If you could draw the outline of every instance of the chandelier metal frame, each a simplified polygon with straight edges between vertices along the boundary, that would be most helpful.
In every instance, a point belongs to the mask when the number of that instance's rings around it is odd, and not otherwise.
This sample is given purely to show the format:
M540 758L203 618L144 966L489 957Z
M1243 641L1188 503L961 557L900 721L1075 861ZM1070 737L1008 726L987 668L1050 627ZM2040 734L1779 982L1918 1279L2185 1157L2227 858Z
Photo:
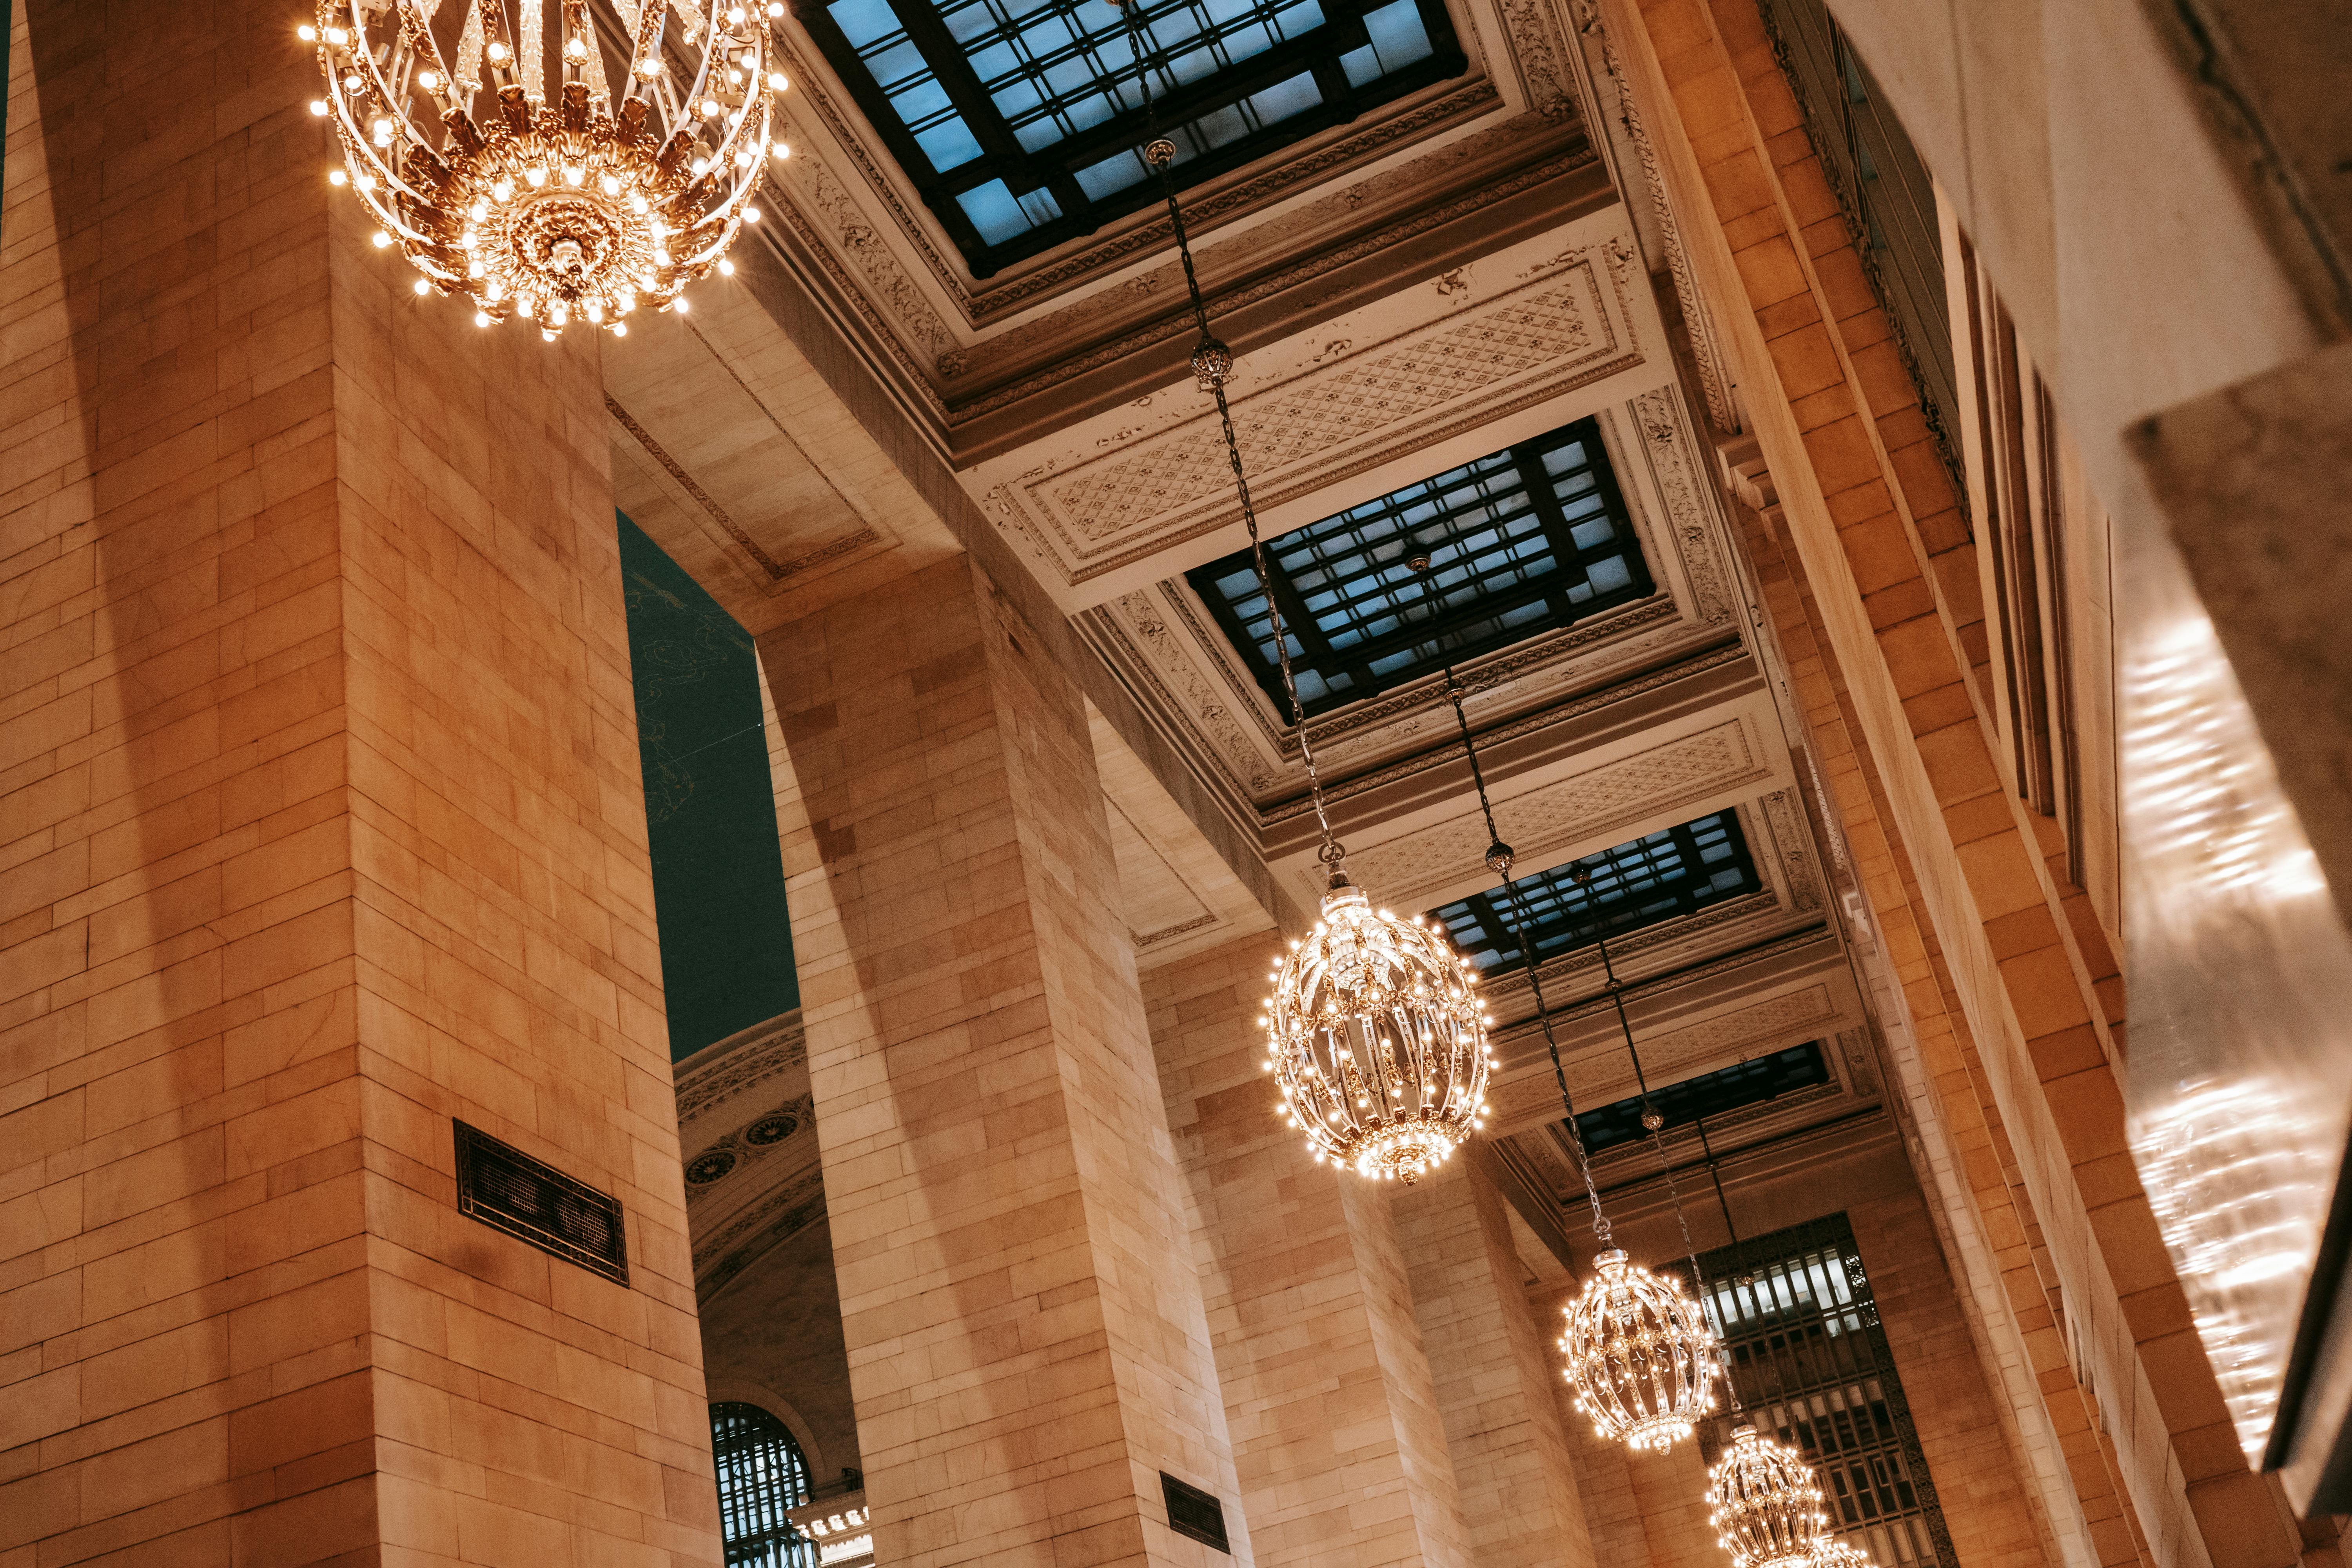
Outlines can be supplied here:
M329 177L352 189L379 225L375 244L398 247L421 274L415 290L469 300L479 327L520 316L552 338L578 321L625 335L625 317L640 307L683 310L682 289L711 273L733 270L726 254L743 225L759 219L754 201L767 162L790 151L772 140L774 95L788 84L773 68L767 21L783 14L778 0L614 0L629 36L610 63L585 0L320 0L314 20L297 30L315 48L328 92L310 108L332 124L345 163Z
M1794 1447L1761 1435L1752 1424L1742 1423L1708 1476L1709 1522L1719 1531L1718 1540L1737 1568L1856 1568L1869 1562L1865 1555L1830 1536L1823 1495L1812 1468Z
M1273 587L1226 390L1235 356L1212 331L1171 169L1178 149L1162 134L1150 79L1154 61L1138 0L1114 0L1124 11L1150 138L1143 158L1159 180L1199 337L1189 362L1198 386L1213 396L1260 590L1266 597L1278 668L1297 733L1328 879L1318 923L1278 961L1269 976L1273 989L1259 1022L1267 1030L1265 1070L1276 1077L1285 1121L1305 1133L1312 1156L1370 1178L1412 1182L1446 1161L1486 1121L1491 1052L1475 971L1437 923L1376 909L1346 875L1345 852L1331 826L1314 747L1294 674L1284 617Z

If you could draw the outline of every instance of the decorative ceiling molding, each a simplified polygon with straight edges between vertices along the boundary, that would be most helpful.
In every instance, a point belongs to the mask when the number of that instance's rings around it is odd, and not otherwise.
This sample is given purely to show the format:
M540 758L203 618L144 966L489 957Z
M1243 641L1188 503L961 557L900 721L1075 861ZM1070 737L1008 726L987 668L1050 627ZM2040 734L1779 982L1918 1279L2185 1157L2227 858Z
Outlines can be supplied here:
M782 1074L795 1072L805 1079L806 1049L801 1011L796 1008L715 1043L686 1059L677 1069L674 1085L680 1128L691 1130L709 1111L723 1110L735 1097Z
M1847 1015L1826 983L1784 993L1680 1029L1637 1039L1645 1075L1654 1089L1812 1037L1826 1037ZM1497 1130L1513 1130L1558 1118L1560 1095L1548 1059L1539 1055L1533 1064L1496 1079L1489 1092ZM1585 1109L1615 1101L1634 1088L1631 1061L1613 1029L1601 1040L1562 1058L1575 1101Z
M1566 627L1550 629L1459 669L1473 725L1490 747L1685 678L1696 670L1743 661L1723 527L1709 480L1696 465L1687 412L1670 388L1660 388L1596 411L1645 557L1660 586L1651 598ZM1296 738L1181 578L1172 577L1122 595L1074 618L1079 630L1228 800L1255 808L1262 828L1293 821L1308 810ZM1318 719L1314 729L1333 801L1362 795L1445 761L1454 721L1441 682L1433 677Z
M1630 835L1630 825L1655 819L1762 783L1772 775L1743 716L1732 715L1708 728L1494 802L1496 829L1517 853L1518 866L1528 872L1546 868L1569 857L1578 846ZM1421 909L1435 905L1466 879L1481 878L1488 836L1474 799L1461 814L1391 840L1355 848L1350 853L1350 873L1395 907Z
M1351 333L1397 317L1393 309L1360 312L1238 363L1234 381L1261 383L1234 402L1234 419L1263 512L1643 363L1633 298L1634 257L1629 241L1613 230L1594 241L1570 245L1506 280L1475 284L1467 267L1437 280L1435 306L1422 306L1423 320L1360 342ZM1000 524L1021 536L1069 590L1180 545L1238 525L1239 514L1217 418L1195 398L1180 398L1168 413L1101 432L1086 423L1043 461L986 490L983 504ZM1508 265L1507 253L1483 267L1488 274Z

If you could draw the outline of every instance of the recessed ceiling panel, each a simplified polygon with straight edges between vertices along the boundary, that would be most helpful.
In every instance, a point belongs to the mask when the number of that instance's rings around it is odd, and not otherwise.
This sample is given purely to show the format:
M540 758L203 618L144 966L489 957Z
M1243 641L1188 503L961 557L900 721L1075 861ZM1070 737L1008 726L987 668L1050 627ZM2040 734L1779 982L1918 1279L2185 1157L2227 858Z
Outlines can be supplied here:
M799 0L795 12L979 278L1158 199L1139 150L1152 136L1127 14L1106 0ZM1466 68L1442 0L1137 0L1144 5L1145 60L1159 131L1175 144L1180 184L1209 177Z
M1594 421L1588 417L1268 541L1267 573L1282 614L1302 706L1312 716L1411 682L1450 662L1459 662L1652 593L1653 584ZM1245 549L1186 574L1281 715L1288 717L1266 600Z
M1523 968L1522 925L1540 963L1597 940L1689 914L1722 900L1762 889L1735 811L1726 810L1629 841L1602 852L1515 879L1507 888L1472 896L1435 910L1433 916L1447 927L1458 949L1487 975Z
M1820 1042L1811 1042L1747 1060L1653 1090L1645 1102L1662 1117L1661 1131L1775 1099L1780 1095L1831 1082L1832 1075ZM1587 1153L1595 1153L1646 1136L1641 1119L1646 1104L1639 1094L1577 1114L1575 1121L1580 1139Z

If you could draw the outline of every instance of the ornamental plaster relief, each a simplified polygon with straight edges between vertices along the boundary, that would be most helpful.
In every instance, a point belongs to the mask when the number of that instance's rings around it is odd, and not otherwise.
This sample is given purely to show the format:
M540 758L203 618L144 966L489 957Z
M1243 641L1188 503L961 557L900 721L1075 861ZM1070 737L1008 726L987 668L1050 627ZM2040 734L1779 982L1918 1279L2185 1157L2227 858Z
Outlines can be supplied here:
M1401 465L1458 437L1485 437L1481 427L1643 363L1644 333L1637 324L1635 257L1620 212L1612 211L1449 272L1423 288L1347 314L1239 359L1232 384L1234 420L1263 525L1276 532L1363 498L1336 499L1339 482ZM1022 541L1074 602L1105 595L1088 586L1150 561L1153 577L1238 544L1240 515L1215 411L1186 380L977 468L968 479L993 520ZM1178 562L1154 558L1195 542Z
M1690 672L1690 666L1662 667L1694 646L1713 645L1714 652L1689 658L1735 661L1747 656L1731 643L1736 605L1722 523L1711 486L1698 467L1689 411L1671 388L1658 388L1595 412L1658 593L1652 597L1468 662L1458 672L1471 721L1492 744L1632 696ZM1254 803L1267 825L1302 814L1304 778L1295 731L1279 716L1186 583L1171 578L1121 594L1074 622L1234 800ZM1452 736L1454 721L1438 681L1424 680L1315 721L1318 752L1341 795L1376 787L1428 763L1431 746ZM1511 723L1507 716L1540 708L1543 715Z
M790 226L815 243L824 268L863 297L858 313L873 324L896 324L894 355L943 414L942 393L966 371L985 327L1112 275L1169 245L1166 219L1148 211L1117 224L1088 244L1013 267L997 278L977 282L803 29L789 18L774 29L781 64L796 85L782 136L794 150L776 187ZM1256 226L1282 221L1276 208L1338 174L1360 169L1401 194L1449 195L1442 172L1400 160L1433 139L1454 140L1489 121L1502 127L1529 117L1542 124L1573 126L1581 113L1568 60L1568 23L1554 0L1472 0L1454 8L1455 29L1470 67L1465 76L1303 141L1286 156L1236 172L1187 195L1192 228L1203 237L1225 220ZM1105 313L1097 307L1058 322L1057 336L1083 331Z
M1680 813L1769 778L1770 770L1745 718L1736 715L1698 732L1664 742L1606 765L1562 777L1495 804L1496 828L1516 851L1519 869L1531 872L1561 862L1586 844L1621 842L1641 823ZM1473 801L1466 812L1386 843L1356 849L1350 855L1350 871L1363 886L1378 889L1382 900L1396 907L1424 908L1442 901L1465 880L1493 880L1483 866L1487 829Z
M1831 986L1823 983L1784 994L1678 1030L1651 1036L1635 1031L1643 1068L1654 1089L1812 1038L1822 1038L1833 1073L1843 1073L1843 1056L1828 1037L1846 1016ZM1494 1126L1502 1133L1559 1116L1559 1093L1538 1035L1532 1037L1532 1061L1498 1079L1490 1089L1489 1100L1495 1107ZM1562 1056L1573 1099L1583 1108L1609 1103L1636 1089L1631 1064L1612 1021L1604 1038Z
M801 1013L796 1009L707 1047L683 1063L675 1081L697 1291L707 1297L761 1255L824 1215L823 1186Z

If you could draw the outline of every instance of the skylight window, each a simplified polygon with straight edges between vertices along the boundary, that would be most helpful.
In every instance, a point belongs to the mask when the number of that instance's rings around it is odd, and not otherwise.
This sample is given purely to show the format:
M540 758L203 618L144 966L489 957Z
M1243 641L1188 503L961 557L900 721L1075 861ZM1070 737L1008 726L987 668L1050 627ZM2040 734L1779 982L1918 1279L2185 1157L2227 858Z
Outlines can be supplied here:
M1799 1089L1830 1082L1830 1072L1819 1043L1808 1043L1658 1089L1648 1099L1668 1129L1767 1101ZM1641 1122L1644 1101L1637 1095L1576 1115L1578 1135L1588 1153L1599 1152L1648 1136Z
M1586 419L1391 493L1266 542L1268 573L1280 603L1303 708L1311 716L1407 683L1432 671L1649 595L1654 587L1593 420ZM1288 718L1266 605L1245 550L1186 574L1280 712ZM1411 568L1412 557L1426 553L1433 563L1426 576Z
M1609 850L1516 879L1507 887L1456 901L1432 912L1448 930L1457 948L1486 975L1497 974L1525 966L1517 924L1524 921L1539 963L1610 936L1684 916L1728 898L1761 889L1735 812L1722 811L1616 846ZM1590 873L1580 883L1574 875L1580 867Z
M1139 68L1123 11L1103 0L802 0L797 13L912 182L981 277L1158 199L1139 150L1149 140ZM1441 0L1143 0L1152 92L1162 133L1176 144L1180 184L1207 177L1465 68Z

